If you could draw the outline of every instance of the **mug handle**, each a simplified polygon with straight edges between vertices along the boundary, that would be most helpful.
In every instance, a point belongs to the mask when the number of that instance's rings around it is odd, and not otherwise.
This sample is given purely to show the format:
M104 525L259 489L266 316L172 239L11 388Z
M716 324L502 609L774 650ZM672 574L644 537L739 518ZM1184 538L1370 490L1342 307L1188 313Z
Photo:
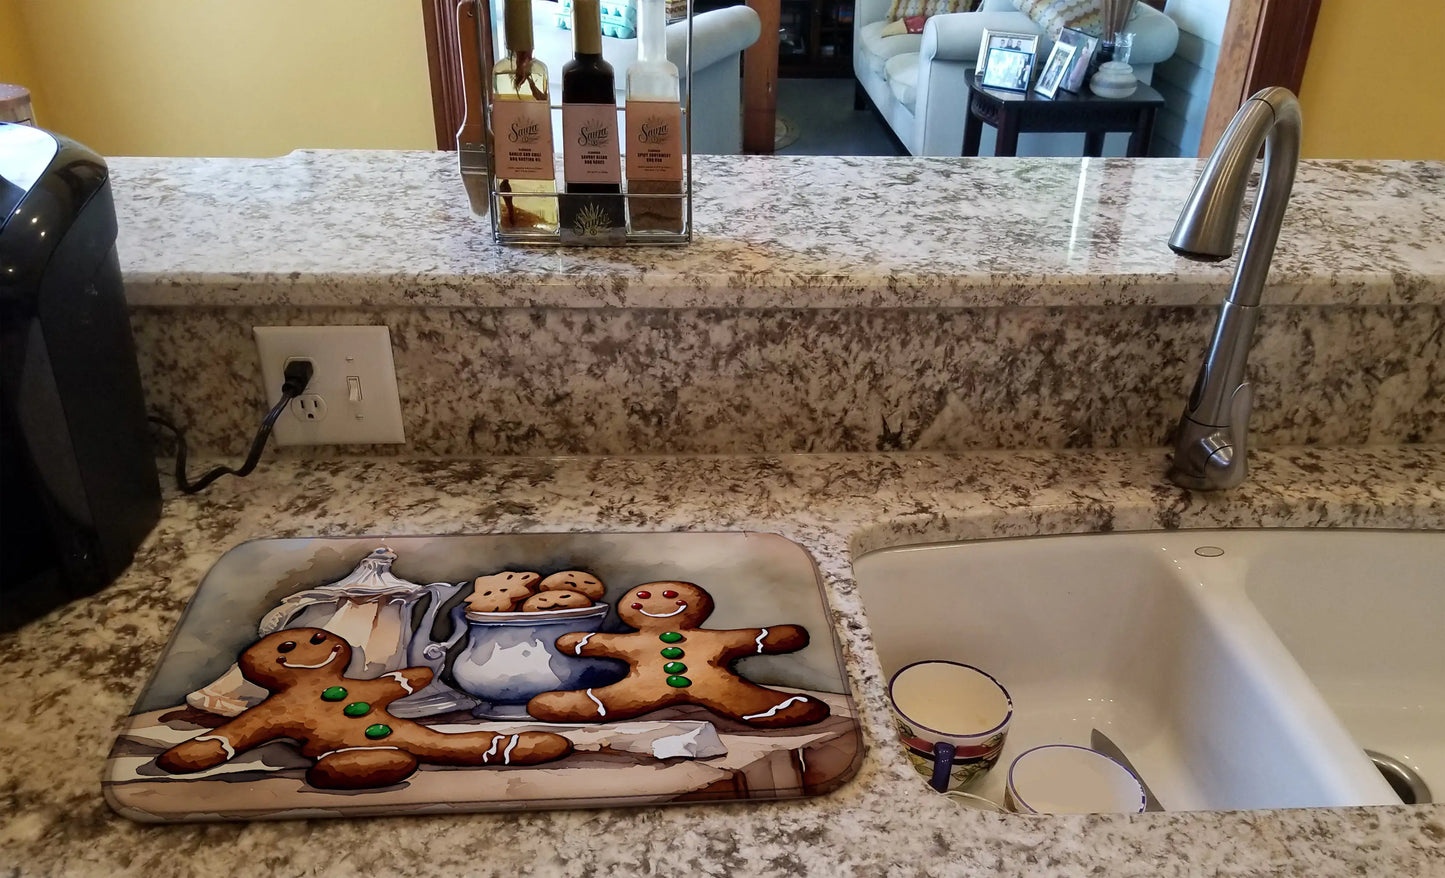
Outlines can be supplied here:
M934 745L934 762L933 771L929 781L930 786L939 792L947 792L952 764L957 748L952 744L945 742L939 742Z

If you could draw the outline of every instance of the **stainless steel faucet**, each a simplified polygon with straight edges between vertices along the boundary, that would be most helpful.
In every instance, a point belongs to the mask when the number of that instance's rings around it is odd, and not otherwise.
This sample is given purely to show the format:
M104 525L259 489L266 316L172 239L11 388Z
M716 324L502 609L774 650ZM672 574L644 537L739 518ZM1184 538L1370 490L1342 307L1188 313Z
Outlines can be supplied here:
M1258 315L1258 306L1294 180L1301 136L1301 120L1297 98L1287 89L1273 87L1259 91L1240 108L1217 145L1181 212L1168 246L1185 257L1215 262L1230 257L1248 179L1262 145L1265 151L1262 179L1231 288L1221 310L1207 354L1180 421L1170 478L1179 485L1200 491L1236 487L1246 477L1247 431L1254 396L1245 371Z

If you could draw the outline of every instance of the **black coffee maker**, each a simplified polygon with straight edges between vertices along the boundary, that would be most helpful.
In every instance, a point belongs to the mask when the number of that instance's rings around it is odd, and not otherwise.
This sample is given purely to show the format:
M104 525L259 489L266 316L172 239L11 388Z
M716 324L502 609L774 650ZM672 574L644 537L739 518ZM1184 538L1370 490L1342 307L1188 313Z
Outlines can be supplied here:
M117 226L107 166L99 156L74 141L28 126L0 123L0 630L10 630L57 606L106 586L131 562L136 548L157 522L161 504L155 456L150 445L142 391L115 246Z

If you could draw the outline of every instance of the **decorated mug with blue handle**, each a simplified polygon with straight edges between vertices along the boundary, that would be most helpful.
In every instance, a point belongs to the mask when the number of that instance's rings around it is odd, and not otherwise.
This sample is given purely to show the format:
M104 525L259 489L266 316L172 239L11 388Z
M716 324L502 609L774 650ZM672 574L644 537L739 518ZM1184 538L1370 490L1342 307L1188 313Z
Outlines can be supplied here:
M900 740L916 770L927 778L933 788L941 792L957 789L975 781L996 764L1002 751L1013 709L1010 694L995 678L979 668L954 661L918 661L899 670L889 682L890 703Z

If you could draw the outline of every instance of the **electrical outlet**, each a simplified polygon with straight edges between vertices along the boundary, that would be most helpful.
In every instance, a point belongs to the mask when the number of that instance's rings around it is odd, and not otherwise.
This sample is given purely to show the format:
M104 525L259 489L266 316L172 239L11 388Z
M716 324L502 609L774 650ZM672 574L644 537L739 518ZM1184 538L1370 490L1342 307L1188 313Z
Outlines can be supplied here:
M405 442L389 330L386 326L255 326L254 330L269 407L280 399L285 363L296 358L312 361L314 373L305 393L291 402L288 413L277 420L273 435L278 445L381 444Z

